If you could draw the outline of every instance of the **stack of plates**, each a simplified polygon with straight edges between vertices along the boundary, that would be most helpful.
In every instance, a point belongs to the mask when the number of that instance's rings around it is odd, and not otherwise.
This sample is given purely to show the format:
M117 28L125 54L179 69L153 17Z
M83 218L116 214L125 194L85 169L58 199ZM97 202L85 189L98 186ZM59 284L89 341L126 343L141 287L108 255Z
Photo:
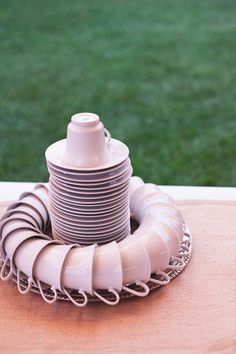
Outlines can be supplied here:
M78 243L82 245L87 245L95 243L104 244L114 240L119 241L126 237L130 232L130 222L129 199L128 193L130 178L132 174L132 169L128 155L128 149L126 145L112 138L109 142L109 160L99 166L86 168L80 168L68 165L62 160L63 152L66 148L66 140L60 141L52 145L47 149L46 154L48 169L50 174L49 185L49 208L51 216L52 228L54 237L67 243Z

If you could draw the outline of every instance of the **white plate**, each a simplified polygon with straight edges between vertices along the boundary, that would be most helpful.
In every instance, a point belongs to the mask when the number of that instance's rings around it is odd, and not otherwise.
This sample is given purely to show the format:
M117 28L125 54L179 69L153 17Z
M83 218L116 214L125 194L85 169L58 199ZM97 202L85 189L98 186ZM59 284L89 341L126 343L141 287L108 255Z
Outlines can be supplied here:
M63 183L59 182L54 178L50 178L50 182L51 180L55 186L60 190L70 195L76 195L80 194L85 195L98 195L98 196L105 193L110 193L115 192L123 188L129 187L130 180L124 182L119 185L111 187L105 188L82 188L77 186L73 187L70 185Z
M97 233L95 229L92 233L92 231L88 231L74 232L70 230L65 230L65 228L61 228L60 226L53 224L52 229L55 230L60 233L66 237L75 237L86 238L94 239L94 243L95 242L95 238L104 238L115 235L120 232L123 232L129 225L129 221L127 222L121 223L118 227L114 228L111 227L105 231L98 230L98 232Z
M78 216L85 218L93 218L98 215L100 217L105 214L106 215L108 214L117 212L127 207L128 203L128 201L122 201L118 203L111 203L112 205L108 207L107 204L105 207L89 209L85 208L77 207L76 208L62 205L55 200L52 200L52 197L50 202L52 206L58 210L58 212L63 213L67 216L77 217Z
M69 224L74 225L80 224L85 225L91 224L92 225L102 222L106 222L119 217L127 212L128 212L128 206L127 204L126 208L122 208L117 211L118 212L108 214L104 214L98 217L99 216L94 215L94 217L86 218L80 216L82 215L77 215L73 217L69 217L62 214L58 212L59 211L52 206L50 206L50 209L51 215L55 216L58 219L64 222Z
M112 218L107 220L101 220L100 222L92 223L80 223L80 222L79 218L78 221L74 223L63 220L62 219L57 217L55 214L52 216L53 220L53 224L60 225L64 228L71 230L77 231L78 230L84 231L85 230L93 232L95 230L104 230L107 228L111 228L109 227L113 224L117 225L123 221L124 221L130 218L130 215L128 210L126 210L126 211L118 216Z
M69 192L56 185L50 179L49 185L49 189L62 198L73 201L81 201L82 202L86 200L93 202L98 200L105 200L115 197L119 195L123 195L123 193L129 190L129 184L128 182L121 187L114 190L112 189L109 190L99 194L93 193L82 193L78 192L78 193Z
M101 166L93 168L76 168L72 166L67 165L62 161L61 157L63 156L65 149L66 139L63 139L49 146L45 153L46 160L59 167L63 168L67 168L74 171L98 171L109 168L115 166L119 164L128 158L129 154L129 150L127 146L121 142L115 139L111 139L109 145L108 154L109 152L109 161Z
M111 176L117 175L131 166L131 163L129 158L128 158L118 165L110 167L110 168L102 170L103 171L86 171L88 170L80 171L82 170L75 171L67 168L63 168L55 165L48 161L48 166L57 173L62 174L74 175L78 176L82 179L92 179L96 178L100 179L107 178L110 176L113 177Z
M51 198L66 206L67 204L70 208L72 206L77 207L77 206L82 209L85 207L89 209L95 209L100 206L99 205L105 208L112 203L117 202L122 200L128 200L128 191L125 191L120 194L108 198L89 200L88 198L86 199L78 199L78 200L70 198L62 197L59 193L55 194L55 192L51 190L50 193L50 198Z

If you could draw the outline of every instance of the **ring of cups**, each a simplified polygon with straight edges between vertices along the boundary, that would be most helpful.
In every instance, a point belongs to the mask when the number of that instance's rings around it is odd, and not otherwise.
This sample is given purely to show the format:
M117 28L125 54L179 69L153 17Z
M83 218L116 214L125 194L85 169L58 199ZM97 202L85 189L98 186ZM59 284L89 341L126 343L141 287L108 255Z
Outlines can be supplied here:
M11 205L1 219L0 228L0 255L3 262L0 275L3 280L10 279L13 274L17 277L18 290L24 294L28 293L33 285L37 285L44 300L49 303L54 303L57 299L59 291L64 293L77 306L81 307L86 305L88 301L88 294L95 296L109 305L115 305L120 301L119 292L126 291L141 298L149 293L148 281L164 286L171 281L165 269L181 269L185 265L179 253L179 249L184 235L184 221L172 198L166 194L161 192L157 185L141 183L137 188L135 182L136 177L132 177L130 183L130 207L131 215L139 224L138 228L131 234L119 243L114 241L98 247L96 243L82 248L79 244L65 244L59 240L54 240L44 233L50 222L48 188L41 184L37 185L33 192L23 194L17 202ZM76 302L70 294L72 289L77 291L83 298L82 302ZM103 296L101 290L105 290L111 293L113 300L109 300ZM22 277L27 280L27 287L22 289L20 283ZM50 288L55 296L49 299L46 294L46 290ZM140 291L132 289L132 284L139 285Z

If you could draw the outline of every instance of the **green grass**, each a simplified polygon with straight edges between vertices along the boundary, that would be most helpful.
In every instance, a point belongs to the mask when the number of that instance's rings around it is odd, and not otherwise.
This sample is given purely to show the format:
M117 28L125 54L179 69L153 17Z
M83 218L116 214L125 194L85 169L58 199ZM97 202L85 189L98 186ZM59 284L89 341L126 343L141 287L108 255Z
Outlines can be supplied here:
M236 24L235 18L236 2L224 0L193 1L120 0L92 1L35 1L3 0L0 9L1 61L0 72L1 81L0 110L0 179L14 181L45 181L49 178L44 157L44 150L53 142L64 137L71 115L77 112L89 111L98 113L112 136L125 142L129 147L135 176L140 175L146 181L162 184L191 185L225 185L232 186L236 184Z

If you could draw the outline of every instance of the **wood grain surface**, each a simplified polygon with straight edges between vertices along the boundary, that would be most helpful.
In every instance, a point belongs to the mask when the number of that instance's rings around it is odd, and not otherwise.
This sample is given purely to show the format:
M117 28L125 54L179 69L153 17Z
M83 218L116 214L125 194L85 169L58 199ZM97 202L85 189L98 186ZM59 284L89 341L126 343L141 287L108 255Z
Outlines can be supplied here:
M12 281L4 282L0 280L0 353L146 353L162 353L166 354L185 353L219 353L232 354L236 352L236 345L235 341L236 333L236 284L235 280L236 260L236 203L232 202L190 201L183 201L178 203L181 210L191 230L193 238L193 254L190 263L183 272L168 285L152 292L147 298L134 298L122 301L118 305L111 307L101 303L91 304L81 310L66 302L58 302L53 305L48 305L36 294L21 295ZM2 203L0 207L0 214L4 211L6 204Z

